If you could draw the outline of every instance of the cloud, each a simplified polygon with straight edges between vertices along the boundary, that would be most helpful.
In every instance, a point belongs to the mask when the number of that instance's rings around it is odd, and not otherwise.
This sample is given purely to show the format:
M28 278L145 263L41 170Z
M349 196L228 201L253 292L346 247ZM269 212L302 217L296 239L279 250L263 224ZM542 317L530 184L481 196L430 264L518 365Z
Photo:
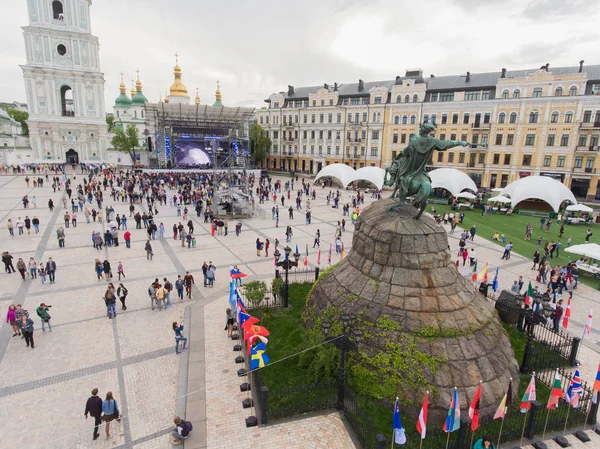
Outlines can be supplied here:
M571 0L567 1L561 0L535 0L527 5L523 12L523 16L533 20L545 18L554 18L563 20L565 16L581 15L592 8L597 8L598 4L592 1L584 0Z

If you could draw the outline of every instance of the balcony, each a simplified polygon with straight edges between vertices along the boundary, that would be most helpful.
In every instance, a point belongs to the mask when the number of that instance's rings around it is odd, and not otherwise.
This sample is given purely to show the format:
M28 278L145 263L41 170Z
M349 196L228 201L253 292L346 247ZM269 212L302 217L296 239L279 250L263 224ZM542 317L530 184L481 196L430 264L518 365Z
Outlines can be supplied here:
M576 147L576 151L588 152L589 151L597 152L600 150L600 146L596 145L591 146L583 145L579 145L577 146Z
M471 123L471 128L475 130L480 130L478 129L485 130L489 130L491 127L491 123L486 123L476 122L472 124Z
M579 174L584 174L582 173L589 174L594 174L598 173L598 169L594 168L585 167L579 167L574 169L574 173Z
M593 122L582 122L580 125L580 129L587 130L600 130L600 121L595 121Z

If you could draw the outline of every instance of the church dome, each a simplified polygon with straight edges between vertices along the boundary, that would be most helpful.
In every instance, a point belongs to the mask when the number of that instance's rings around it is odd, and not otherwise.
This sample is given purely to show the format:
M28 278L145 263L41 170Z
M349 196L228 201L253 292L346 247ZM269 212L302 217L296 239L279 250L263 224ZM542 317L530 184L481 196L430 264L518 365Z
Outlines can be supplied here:
M215 102L212 106L219 107L223 106L222 99L222 97L220 89L220 84L218 80L217 81L217 88L215 92Z
M147 103L148 99L143 95L142 90L142 83L139 78L139 71L138 74L137 80L135 84L136 88L136 92L132 99L132 104L135 105L139 105L143 106L146 101Z
M120 89L120 95L116 98L114 107L119 108L127 108L131 106L132 102L132 100L127 96L126 91L126 86L122 79L121 78Z
M187 90L186 86L182 82L182 72L180 67L178 64L178 57L176 54L176 64L174 68L174 82L170 88L170 96L187 97Z

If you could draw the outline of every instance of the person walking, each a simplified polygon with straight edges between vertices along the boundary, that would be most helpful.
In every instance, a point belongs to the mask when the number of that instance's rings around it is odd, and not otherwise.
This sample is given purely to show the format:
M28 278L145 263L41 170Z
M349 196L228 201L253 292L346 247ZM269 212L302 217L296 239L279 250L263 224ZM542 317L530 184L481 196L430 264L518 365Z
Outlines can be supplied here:
M104 274L106 278L107 282L111 280L113 276L112 274L110 262L108 260L104 260L103 265Z
M255 245L256 245L257 256L261 257L261 253L262 245L263 245L259 238L257 238L256 241Z
M128 294L128 291L126 287L121 283L120 283L117 289L117 295L122 305L122 311L126 311L127 310L126 303L126 298Z
M42 325L42 332L45 332L45 324L47 324L49 331L52 332L52 328L50 322L51 317L48 310L51 306L44 303L41 303L39 307L36 310L37 315L40 317Z
M10 235L14 237L14 226L12 222L12 219L8 219L7 224L8 230Z
M149 239L148 239L145 245L145 249L147 256L147 260L152 260L153 254L152 246Z
M156 288L156 302L158 306L159 311L161 311L164 307L166 310L165 300L166 292L163 286L159 284L158 283L158 288Z
M126 230L123 237L125 237L124 238L126 245L127 248L131 248L131 234L130 232Z
M17 336L17 335L21 336L21 332L17 321L16 312L16 306L11 304L8 308L6 320L7 324L8 322L12 328L13 332L13 337Z
M103 274L104 268L102 263L97 257L95 260L94 268L97 275L98 282L100 282L103 278Z
M16 271L14 267L12 262L13 256L8 253L10 252L6 251L2 253L2 262L4 263L5 267L5 271L10 274L11 272L13 273Z
M85 419L88 419L88 414L92 416L94 420L93 440L96 440L99 436L99 427L102 421L102 400L98 396L98 389L94 388L91 393L93 395L87 400L84 413Z
M173 285L167 278L163 278L163 282L164 282L163 286L165 291L165 307L170 309L171 305L171 299L170 295L172 290L173 290Z
M44 285L46 281L46 274L47 276L46 268L43 263L40 263L37 269L37 272L39 277L41 281L41 284Z
M315 234L315 237L313 247L314 249L317 245L320 249L320 231L318 228Z
M216 267L210 263L207 272L208 287L211 288L214 286L215 277Z
M27 315L23 315L20 319L19 324L20 329L23 336L25 340L27 347L34 349L34 339L33 335L34 329L34 323L32 319Z
M110 282L104 296L105 303L107 307L107 314L109 319L116 317L116 292L113 284Z
M183 346L180 350L184 351L188 348L186 348L187 338L183 337L183 331L184 327L181 323L179 326L177 322L173 322L172 325L173 330L175 334L175 340L176 344L175 347L176 354L180 354L179 347L179 341L183 342Z
M264 245L265 251L265 257L268 257L268 253L270 245L270 243L269 239L266 239L265 242L265 247Z
M106 399L102 403L102 410L103 414L102 419L106 424L105 426L105 430L107 438L110 436L110 422L116 419L120 422L118 406L116 401L113 397L112 391L107 392Z
M118 279L120 282L122 275L124 279L126 277L124 273L124 269L123 265L121 261L119 261L118 264L117 268L118 272Z
M35 215L34 218L32 220L32 224L34 228L34 230L36 234L39 233L39 227L40 223L39 218L38 219Z
M28 263L29 272L30 274L32 279L37 278L37 263L33 257L30 257L30 259Z
M156 290L154 282L148 289L148 294L150 298L151 302L151 310L155 310L155 304L157 300L156 295Z
M227 308L226 311L226 329L228 332L228 338L232 338L233 329L233 325L235 322L235 316L231 309L232 308Z
M17 269L21 275L23 281L27 280L26 279L25 275L26 273L26 266L22 258L19 258L17 262Z
M553 328L554 332L558 333L559 331L559 324L563 314L563 309L562 305L563 303L563 299L559 300L556 307L551 316L553 323Z
M184 299L184 283L182 278L179 274L178 277L176 281L175 282L175 287L179 298L182 302Z
M57 238L59 245L60 248L64 248L65 246L65 233L63 228L61 227L59 227L56 232L57 234Z
M192 297L192 287L194 284L194 279L192 275L187 270L186 274L183 279L187 296L190 300ZM207 272L207 277L208 275L208 270Z

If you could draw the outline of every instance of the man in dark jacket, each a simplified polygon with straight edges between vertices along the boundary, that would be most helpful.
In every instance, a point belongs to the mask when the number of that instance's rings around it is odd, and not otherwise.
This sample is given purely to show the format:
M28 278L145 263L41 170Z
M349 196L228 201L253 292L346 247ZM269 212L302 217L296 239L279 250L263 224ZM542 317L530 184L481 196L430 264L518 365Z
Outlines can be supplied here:
M93 417L95 421L93 435L93 440L96 440L99 436L98 428L102 421L101 419L102 411L102 399L98 395L98 389L94 388L92 391L92 396L87 400L84 415L87 420L89 414Z

